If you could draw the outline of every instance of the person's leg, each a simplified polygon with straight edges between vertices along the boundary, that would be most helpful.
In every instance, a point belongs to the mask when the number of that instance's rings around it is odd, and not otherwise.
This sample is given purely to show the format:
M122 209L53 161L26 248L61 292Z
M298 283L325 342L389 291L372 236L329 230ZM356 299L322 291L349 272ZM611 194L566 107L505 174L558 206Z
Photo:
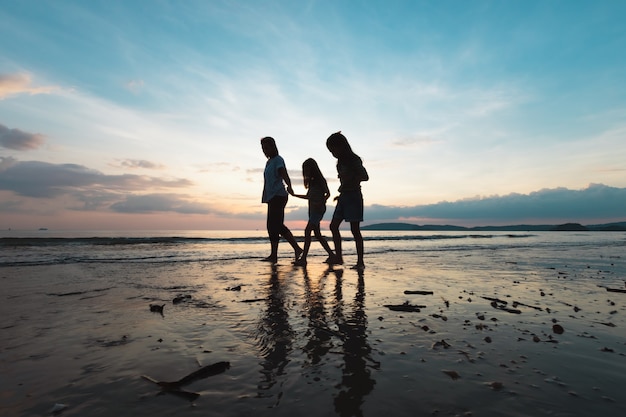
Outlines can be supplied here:
M295 260L297 260L303 252L301 248L300 248L291 231L283 224L280 234L288 241L294 250L295 258Z
M300 255L299 259L296 260L296 265L302 265L300 266L306 265L307 261L307 258L311 243L311 237L312 227L310 221L305 228L305 233L304 248L301 255Z
M288 198L289 197L285 196L282 201L283 201L281 209L281 226L280 233L290 244L294 250L295 260L299 258L302 252L302 250L299 246L292 233L287 227L284 223L284 210L287 204Z
M305 229L305 240L303 252L301 256L301 258L307 259L306 258L307 256L310 248L311 242L311 235L313 228L313 227L309 221Z
M272 262L277 262L277 257L278 245L280 237L281 211L281 203L274 198L267 203L267 229L271 247L271 254L262 260Z
M365 267L364 262L364 245L362 235L360 229L360 222L356 221L352 221L354 222L350 222L351 229L355 242L357 254L357 261L356 268L361 269Z
M339 229L340 223L341 225L342 219L340 218L333 218L330 224L330 229L332 234L335 251L336 261L335 263L339 264L343 264L342 253L342 244L341 237Z
M317 239L328 254L331 260L335 259L335 255L334 253L331 249L321 232L319 222L314 228L313 230Z
M363 240L360 228L360 222L363 221L363 199L361 190L344 193L343 205L343 213L345 221L350 223L351 231L355 241L357 256L357 264L355 265L355 269L364 269L364 247Z

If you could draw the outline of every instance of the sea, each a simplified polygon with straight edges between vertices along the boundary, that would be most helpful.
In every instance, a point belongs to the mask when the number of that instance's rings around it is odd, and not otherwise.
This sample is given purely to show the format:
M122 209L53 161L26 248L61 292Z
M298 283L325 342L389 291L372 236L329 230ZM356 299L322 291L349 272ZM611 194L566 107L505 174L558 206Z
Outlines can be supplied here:
M185 263L215 261L259 259L268 255L269 243L266 232L262 230L211 231L207 230L111 230L107 231L71 230L0 230L0 267L87 263ZM565 259L575 259L592 248L594 253L606 253L606 257L619 258L626 247L626 232L535 232L395 231L363 231L366 255L402 252L428 256L443 252L485 254L501 251L514 252L549 252ZM344 256L350 256L354 251L351 233L342 230ZM309 257L326 255L314 238ZM279 248L279 256L291 257L291 248L284 241ZM294 231L295 238L302 243L304 238L302 231Z

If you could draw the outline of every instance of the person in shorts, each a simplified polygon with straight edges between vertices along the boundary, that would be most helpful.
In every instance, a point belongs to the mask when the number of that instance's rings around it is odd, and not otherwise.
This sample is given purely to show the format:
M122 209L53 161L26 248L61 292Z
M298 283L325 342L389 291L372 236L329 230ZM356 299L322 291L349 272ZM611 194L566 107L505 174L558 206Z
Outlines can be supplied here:
M293 193L291 182L283 159L279 154L275 141L272 137L265 137L261 139L261 146L267 160L264 172L264 186L262 196L262 202L267 204L267 229L271 247L270 255L262 260L273 264L277 263L278 257L278 246L280 239L282 235L290 244L294 250L296 261L302 252L291 232L284 223L284 212L288 199L288 195ZM288 187L285 191L285 183Z
M333 264L335 262L336 256L321 233L320 227L320 223L326 211L326 201L330 197L330 193L327 182L322 174L316 161L310 157L302 164L303 179L304 185L307 190L307 194L291 194L298 198L308 199L308 213L309 217L305 232L304 248L300 258L293 264L304 267L307 263L307 258L311 242L311 233L313 232L320 243L329 255L325 262Z
M337 201L330 227L335 248L335 263L343 264L342 251L342 242L339 228L343 220L349 222L356 246L357 262L353 268L361 270L365 268L364 259L364 247L362 235L360 229L360 224L363 220L364 206L360 182L368 181L369 177L360 157L353 152L345 136L339 131L329 136L326 142L327 148L337 160L337 169L340 182L339 195L335 200Z

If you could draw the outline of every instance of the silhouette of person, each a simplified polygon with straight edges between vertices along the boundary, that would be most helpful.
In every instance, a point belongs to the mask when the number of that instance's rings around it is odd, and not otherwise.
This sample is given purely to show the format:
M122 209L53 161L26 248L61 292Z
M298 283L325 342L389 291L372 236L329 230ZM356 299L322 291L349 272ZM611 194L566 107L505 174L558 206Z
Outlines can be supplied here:
M337 202L330 227L332 233L336 256L335 263L343 264L342 251L342 242L339 228L342 221L349 222L356 246L357 258L357 264L352 268L360 270L365 269L364 258L364 249L363 240L360 229L360 224L363 220L364 205L360 182L369 181L369 176L363 165L360 157L353 152L345 136L339 131L329 136L325 144L337 161L337 169L340 182L339 196L335 198Z
M271 254L262 260L273 263L277 263L278 253L278 246L281 235L290 243L294 250L295 254L295 260L297 260L302 252L291 232L284 223L284 212L288 199L288 193L293 194L291 182L286 167L284 160L279 154L275 141L272 137L265 137L261 139L261 146L267 160L264 172L264 186L262 196L262 202L267 204L267 229L271 246ZM288 187L285 191L285 183Z
M293 194L294 196L308 200L308 214L309 218L305 230L305 239L303 252L294 265L305 266L307 262L307 258L311 242L311 233L313 232L320 243L329 255L325 262L331 264L336 262L336 256L321 233L320 228L320 223L326 211L326 201L330 196L330 192L326 181L317 163L313 158L309 158L302 163L303 180L305 188L309 191L304 195L300 194Z

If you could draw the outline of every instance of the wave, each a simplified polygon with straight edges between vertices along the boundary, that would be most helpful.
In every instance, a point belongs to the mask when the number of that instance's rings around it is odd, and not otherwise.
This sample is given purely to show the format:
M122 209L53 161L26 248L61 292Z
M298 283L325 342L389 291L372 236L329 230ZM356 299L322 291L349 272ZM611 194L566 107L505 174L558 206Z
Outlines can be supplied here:
M17 247L40 246L62 246L67 245L78 246L83 245L102 246L125 245L166 245L214 243L219 242L257 242L263 240L257 237L231 238L210 238L178 237L91 237L85 238L81 237L77 238L47 237L42 238L32 237L6 237L0 238L0 247Z
M59 237L0 237L0 247L34 247L57 246L81 246L85 245L96 246L151 245L173 245L227 243L261 243L267 241L267 237L236 237L220 238L198 237L184 237L173 236L169 237L73 237L69 238ZM512 234L501 235L487 234L458 234L412 235L390 235L363 236L365 241L412 241L466 239L490 239L496 237L521 238L528 238L534 236L529 234L516 235ZM343 240L352 240L352 235L344 233ZM303 236L296 236L296 240L303 240ZM327 240L332 239L327 236Z
M182 257L175 255L169 256L143 256L115 257L97 258L76 256L72 257L63 257L49 256L36 259L13 260L4 262L0 259L0 268L5 267L18 267L37 266L58 265L81 264L134 264L141 263L164 264L214 263L218 263L247 260L261 260L264 256L246 255L240 255L213 257Z

